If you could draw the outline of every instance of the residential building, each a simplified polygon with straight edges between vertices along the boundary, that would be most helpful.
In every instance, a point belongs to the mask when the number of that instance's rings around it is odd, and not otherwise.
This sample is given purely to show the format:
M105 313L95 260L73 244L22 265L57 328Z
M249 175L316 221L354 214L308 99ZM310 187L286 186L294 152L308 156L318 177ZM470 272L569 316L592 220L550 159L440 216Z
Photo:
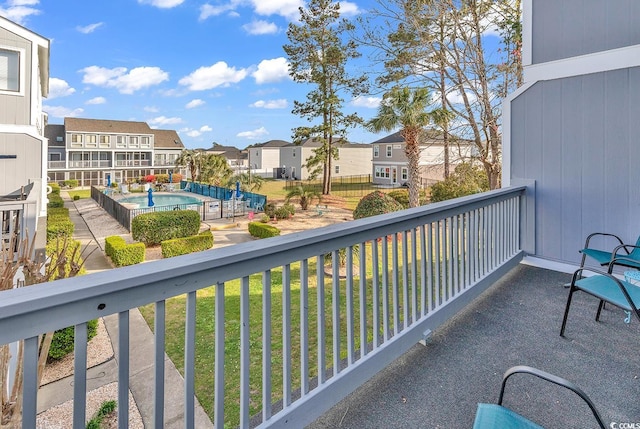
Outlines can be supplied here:
M48 95L49 85L49 40L7 19L0 17L0 107L0 180L0 243L7 243L11 236L24 237L26 232L33 233L37 227L38 218L46 215L46 169L47 141L43 133L47 119L42 109L42 99Z
M371 146L367 144L344 143L341 139L334 141L335 146L338 150L338 158L331 161L331 177L337 177L364 175L371 175ZM280 154L280 175L290 179L305 180L309 179L309 171L305 165L308 159L316 155L314 151L321 147L321 140L309 138L300 145L291 144L281 147Z
M373 158L372 183L380 185L396 186L405 184L408 180L408 161L405 151L405 142L399 131L372 143ZM419 163L421 184L425 186L444 179L444 142L442 132L430 129L426 131L420 146L420 158ZM449 145L449 160L452 172L457 164L469 159L473 151L473 147L469 141L463 139L451 137Z
M204 150L205 153L219 155L225 158L233 171L237 173L246 170L248 167L248 156L246 151L237 148L233 146L224 146L216 143L215 142L211 148Z
M281 159L281 148L291 144L292 143L282 140L271 140L264 143L251 146L247 148L247 162L251 167L253 173L266 177L278 178L278 169L282 166Z
M64 125L47 125L44 132L50 143L48 157L49 179L56 182L72 179L77 179L80 186L93 186L106 184L108 180L118 183L137 180L141 177L152 174L167 174L175 169L175 161L185 147L175 130L153 130L144 122L76 118L64 118Z

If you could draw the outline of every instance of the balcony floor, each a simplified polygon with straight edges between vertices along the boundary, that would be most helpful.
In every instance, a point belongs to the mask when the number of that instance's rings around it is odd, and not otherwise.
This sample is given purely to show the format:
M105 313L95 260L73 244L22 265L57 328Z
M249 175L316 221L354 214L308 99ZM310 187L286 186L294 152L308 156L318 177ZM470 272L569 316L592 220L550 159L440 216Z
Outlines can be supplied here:
M564 338L559 333L568 291L562 285L570 281L570 275L524 265L520 265L489 289L448 324L435 331L425 346L417 345L314 422L309 428L455 428L472 427L477 402L496 402L504 371L514 365L527 365L536 367L572 381L590 396L607 425L611 423L640 423L640 325L636 319L625 325L623 310L609 306L602 313L600 323L594 322L598 301L583 293L575 293ZM507 386L505 405L531 418L547 428L596 427L590 411L575 395L527 376L513 376Z

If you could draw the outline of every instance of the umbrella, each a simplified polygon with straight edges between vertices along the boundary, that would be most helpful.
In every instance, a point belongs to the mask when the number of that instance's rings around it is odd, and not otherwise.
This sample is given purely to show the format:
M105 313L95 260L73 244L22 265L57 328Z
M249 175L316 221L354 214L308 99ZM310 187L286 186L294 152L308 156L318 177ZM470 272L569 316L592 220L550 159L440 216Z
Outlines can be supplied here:
M111 175L109 174L106 175L107 181L107 185L105 186L110 187L111 185Z
M236 181L236 198L240 198L242 196L240 190L240 182L238 181Z
M148 190L148 207L152 207L154 206L153 197L153 191L150 187Z
M172 171L170 171L169 174L169 183L172 183Z

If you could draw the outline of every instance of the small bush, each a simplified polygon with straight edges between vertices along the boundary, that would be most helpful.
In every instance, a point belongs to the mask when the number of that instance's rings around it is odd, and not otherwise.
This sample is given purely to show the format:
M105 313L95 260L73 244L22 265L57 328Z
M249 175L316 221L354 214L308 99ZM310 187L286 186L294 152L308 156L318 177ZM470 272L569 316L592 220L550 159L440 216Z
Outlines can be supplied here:
M59 196L61 195L52 193L48 195L48 199L49 201L47 205L48 208L57 208L64 207L64 200Z
M211 231L207 230L197 235L188 237L166 240L161 243L162 257L167 258L202 251L210 249L213 245L213 235Z
M70 188L76 188L78 185L78 180L76 179L68 179L70 180L65 180L63 183L64 186Z
M191 210L175 210L171 211L167 211L147 213L135 217L132 222L132 235L134 240L144 242L147 246L159 244L163 241L178 238L192 236L197 234L200 226L200 216L198 212Z
M76 195L73 196L73 200L76 201L80 199L80 196L76 194Z
M100 408L94 417L88 422L87 421L86 429L100 429L102 426L102 422L104 418L115 411L117 407L117 402L114 400L110 400L102 403Z
M127 244L123 237L117 236L110 236L105 239L105 254L110 257L115 266L119 267L138 264L139 263L144 262L146 249L143 243L139 243Z
M393 198L384 193L379 191L376 191L367 195L361 199L353 213L354 219L358 219L398 211L403 209L402 205Z
M431 186L431 202L438 202L450 199L473 194L489 190L489 182L485 170L481 167L472 165L468 163L464 163L457 166L452 174L445 180L437 183Z
M74 337L75 331L74 327L68 327L60 330L55 331L48 355L49 359L54 360L60 359L74 351ZM97 328L98 320L92 320L87 322L88 340L91 340L97 333Z
M75 226L73 222L67 217L61 216L56 216L52 217L48 217L47 222L47 243L57 238L61 238L64 236L70 237L73 235Z
M250 234L254 237L261 238L267 238L281 235L280 234L280 230L274 226L260 222L250 222L248 225L248 230Z
M275 211L275 215L276 219L280 220L284 219L288 219L291 215L290 211L285 207L283 205L282 207L278 207Z
M72 268L77 268L77 266L82 266L83 262L81 256L81 243L76 240L71 240L70 237L66 237L67 243L67 247L65 255L66 261L63 272L58 271L54 279L64 278L68 277L72 270ZM48 241L45 250L47 256L51 258L50 264L54 266L57 264L57 257L62 251L65 241L65 237L61 237ZM85 270L83 266L77 275L85 274Z
M260 219L260 222L264 223L268 223L270 220L269 216L265 214L263 214Z
M398 189L387 193L387 195L393 198L405 208L409 208L409 191L406 189ZM420 204L427 204L427 199L425 191L421 189L419 193L419 200Z
M48 208L47 213L47 219L59 217L69 218L69 209L64 207L60 207L56 208Z
M273 218L275 216L276 208L277 208L275 203L271 202L270 202L266 204L264 208L264 212L269 218Z
M50 186L52 190L51 194L49 195L59 195L60 193L60 185L56 183L48 183L48 186Z

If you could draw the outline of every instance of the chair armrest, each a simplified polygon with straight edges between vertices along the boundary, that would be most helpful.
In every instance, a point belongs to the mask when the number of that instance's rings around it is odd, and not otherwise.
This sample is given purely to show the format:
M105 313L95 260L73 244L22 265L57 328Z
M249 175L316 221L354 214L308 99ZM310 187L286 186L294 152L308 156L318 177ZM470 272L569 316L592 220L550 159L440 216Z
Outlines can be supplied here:
M613 237L618 240L619 244L622 245L624 244L623 240L618 236L614 234L608 233L595 232L587 236L585 243L584 248L589 248L589 243L592 237L597 236L604 236Z
M516 366L507 370L504 375L498 401L498 405L502 405L503 396L507 380L513 375L520 373L529 374L544 380L565 388L574 392L588 405L600 427L600 428L605 429L605 425L601 417L589 397L577 386L573 383L565 379L535 368L528 366Z

